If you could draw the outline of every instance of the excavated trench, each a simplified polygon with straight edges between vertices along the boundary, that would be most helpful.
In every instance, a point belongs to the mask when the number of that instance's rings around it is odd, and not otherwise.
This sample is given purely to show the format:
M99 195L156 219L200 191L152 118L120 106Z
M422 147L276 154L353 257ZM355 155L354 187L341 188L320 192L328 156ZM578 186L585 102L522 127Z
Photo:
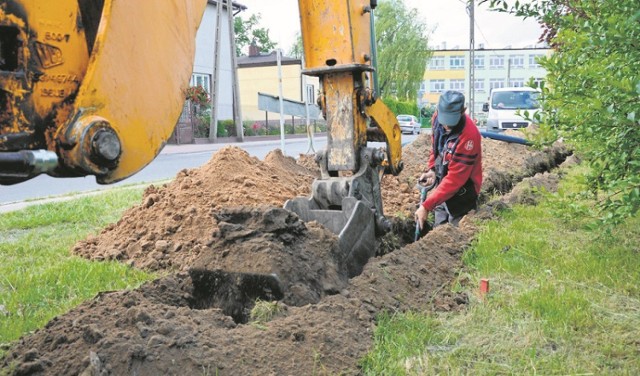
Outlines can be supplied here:
M202 310L214 308L231 317L236 324L246 324L249 320L250 312L257 301L280 301L289 306L300 306L316 303L326 296L337 294L348 285L348 272L343 266L343 256L336 245L326 248L329 244L309 244L312 236L306 226L318 226L314 224L305 224L285 209L270 207L251 208L239 207L214 213L219 227L218 239L200 257L188 271L193 289L189 301L189 308ZM377 241L377 255L388 254L415 241L415 223L407 220L392 219L393 230L384 238ZM250 265L245 264L247 258L257 261ZM328 230L318 227L314 231L323 232ZM312 260L313 266L306 263ZM328 231L325 236L332 237Z
M129 291L105 293L50 321L44 328L15 342L0 364L10 374L220 374L288 374L325 373L359 374L358 361L370 349L376 315L384 311L426 310L457 310L469 300L465 295L451 293L448 287L461 267L461 255L477 232L472 220L463 220L459 228L441 226L414 243L415 225L411 218L418 199L410 181L421 172L429 144L427 136L403 150L406 174L383 181L383 198L387 216L393 221L393 231L378 242L377 256L368 261L361 275L348 279L335 235L318 224L306 223L280 206L287 198L306 194L315 173L306 157L297 161L275 153L260 161L235 148L222 149L202 168L181 172L173 183L146 191L142 204L124 214L122 219L97 236L78 243L73 252L95 260L116 260L150 270L175 270L169 275ZM483 202L497 193L506 193L516 182L553 167L569 153L561 146L538 152L516 145L483 140L485 171ZM249 313L257 299L277 302L278 314L269 322L249 323ZM498 205L488 204L481 207L475 218L487 218ZM510 194L504 204L529 200Z
M333 235L319 225L303 223L296 215L284 209L275 207L238 207L213 213L219 229L214 242L196 259L188 270L193 286L194 309L218 308L232 317L236 323L246 323L257 299L268 301L278 300L290 306L300 306L317 303L324 296L337 293L347 285L348 279L336 241L318 243L318 235L331 239Z
M306 224L284 209L278 208L239 208L213 213L219 225L218 239L198 260L188 272L193 288L189 307L195 309L220 309L224 314L232 317L236 324L246 324L249 320L250 313L257 301L280 301L289 306L300 306L316 303L326 296L337 294L347 286L349 277L348 269L344 268L344 256L337 245L326 248L329 244L321 244L316 250L310 242L307 226L319 226L315 224ZM376 241L376 255L380 256L391 253L415 241L415 222L406 219L392 218L392 232ZM259 262L250 266L236 267L245 263L241 260L258 258L263 251L270 262ZM432 228L426 227L419 237L425 236ZM305 264L311 259L316 267ZM319 227L315 231L328 231ZM331 233L325 233L326 237L331 237ZM221 260L229 258L235 261Z

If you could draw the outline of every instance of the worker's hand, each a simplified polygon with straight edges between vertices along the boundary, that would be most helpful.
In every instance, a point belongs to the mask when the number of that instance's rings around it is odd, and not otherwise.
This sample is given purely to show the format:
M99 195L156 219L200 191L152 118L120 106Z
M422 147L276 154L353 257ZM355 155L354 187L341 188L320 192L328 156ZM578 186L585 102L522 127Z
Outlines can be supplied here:
M424 207L423 205L420 205L418 209L416 210L415 215L415 220L418 224L418 225L421 231L422 230L426 221L428 217L428 212Z
M433 185L434 182L436 177L435 173L432 169L427 172L422 174L419 179L419 184L426 187Z

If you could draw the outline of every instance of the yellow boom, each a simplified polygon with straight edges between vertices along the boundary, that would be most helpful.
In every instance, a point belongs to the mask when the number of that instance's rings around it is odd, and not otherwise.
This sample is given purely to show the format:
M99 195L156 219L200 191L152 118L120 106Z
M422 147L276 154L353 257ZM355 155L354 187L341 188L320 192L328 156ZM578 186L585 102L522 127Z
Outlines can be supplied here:
M399 174L403 167L401 159L401 132L395 116L377 97L372 79L375 69L373 63L374 45L372 41L372 14L376 1L368 0L298 0L306 68L303 73L319 77L321 88L320 104L327 123L327 149L318 156L322 178L314 180L311 198L298 198L287 201L285 208L295 212L305 221L316 221L323 224L339 236L339 243L350 277L359 274L367 260L375 254L375 238L389 231L391 223L384 217L380 187L380 180L383 173ZM367 141L380 141L386 143L386 151L368 147Z
M358 170L358 151L365 147L367 141L387 141L388 157L386 161L388 173L398 174L402 168L401 163L401 132L395 116L381 101L377 102L371 76L375 68L372 64L372 52L371 15L376 1L364 0L326 0L322 1L308 0L299 0L300 17L306 69L305 74L319 76L322 87L322 105L328 125L328 160L330 169L341 170Z

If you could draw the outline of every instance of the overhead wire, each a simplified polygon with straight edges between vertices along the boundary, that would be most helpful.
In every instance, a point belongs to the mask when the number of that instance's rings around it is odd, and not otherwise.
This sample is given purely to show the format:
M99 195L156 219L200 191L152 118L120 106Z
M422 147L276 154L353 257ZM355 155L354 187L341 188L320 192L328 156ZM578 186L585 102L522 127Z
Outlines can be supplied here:
M478 20L474 18L474 23L476 27L480 33L483 39L487 44L488 47L489 45L489 43L487 39L479 25L477 21Z

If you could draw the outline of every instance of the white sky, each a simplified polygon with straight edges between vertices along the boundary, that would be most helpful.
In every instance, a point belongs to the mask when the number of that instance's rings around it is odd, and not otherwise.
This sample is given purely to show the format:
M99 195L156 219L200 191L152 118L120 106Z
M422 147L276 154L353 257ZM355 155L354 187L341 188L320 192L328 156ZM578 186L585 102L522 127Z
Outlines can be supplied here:
M466 10L466 0L404 0L407 7L418 9L420 16L427 25L434 30L430 38L430 47L436 47L445 42L448 49L452 49L456 46L465 49L469 47L469 17ZM476 48L483 42L485 48L504 48L508 46L515 48L536 45L541 29L535 20L529 19L525 20L514 16L488 11L488 5L475 6L475 36ZM285 52L289 50L295 39L295 35L300 29L298 6L297 0L233 0L248 7L241 15L246 19L252 14L261 13L260 26L269 29L271 39L277 42Z

